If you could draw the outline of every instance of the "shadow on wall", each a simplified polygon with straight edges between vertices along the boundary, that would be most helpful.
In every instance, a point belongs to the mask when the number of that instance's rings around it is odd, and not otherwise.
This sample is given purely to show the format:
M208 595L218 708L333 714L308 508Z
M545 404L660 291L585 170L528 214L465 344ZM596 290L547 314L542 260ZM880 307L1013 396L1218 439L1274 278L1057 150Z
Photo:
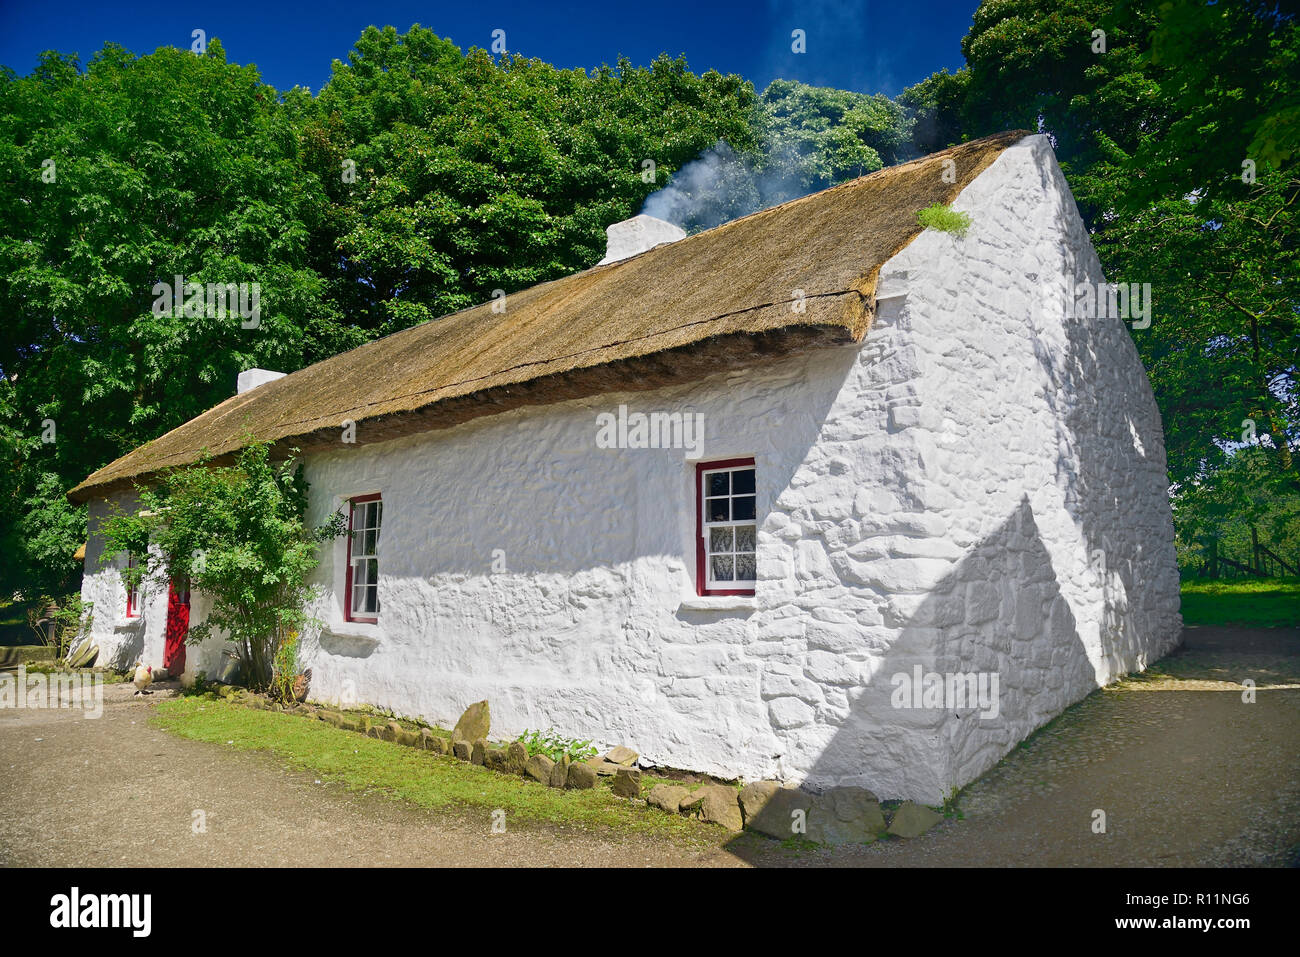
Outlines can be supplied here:
M106 658L102 657L95 662L96 666L105 667L121 670L134 667L138 661L144 658L144 631L142 626L126 631L120 643Z
M909 797L935 806L990 768L1029 734L1093 690L1093 666L1076 629L1075 619L1057 584L1055 572L1026 497L996 531L982 540L925 596L850 705L850 714L840 723L808 773L806 783L813 788L852 785L870 788L882 799ZM911 690L936 673L945 679L941 692L909 701ZM732 841L728 849L748 860L760 858L744 841ZM954 700L953 691L970 692Z
M1066 507L1085 544L1092 573L1100 582L1096 683L1105 685L1135 666L1141 668L1176 647L1181 639L1172 519L1165 490L1167 477L1159 412L1129 329L1121 318L1074 316L1074 282L1104 279L1091 246L1084 246L1082 255L1067 255L1064 273L1069 284L1062 298L1065 349L1054 349L1035 334L1030 341L1045 378L1044 395L1057 433L1056 484L1063 492ZM1059 227L1068 233L1073 223L1068 219Z

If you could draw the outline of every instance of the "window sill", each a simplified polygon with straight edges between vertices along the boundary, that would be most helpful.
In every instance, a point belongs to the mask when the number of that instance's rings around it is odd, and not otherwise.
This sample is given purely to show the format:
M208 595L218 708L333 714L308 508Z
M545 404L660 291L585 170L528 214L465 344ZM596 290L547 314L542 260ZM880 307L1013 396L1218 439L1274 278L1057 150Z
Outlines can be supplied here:
M351 621L336 621L325 626L324 630L330 634L340 638L368 640L378 642L384 637L382 626L378 623Z
M328 653L345 657L365 658L374 652L384 638L384 632L379 624L342 621L327 624L323 629L320 638L320 646Z
M143 620L142 616L135 616L131 617L118 619L113 626L115 630L120 630L133 629L139 627Z
M756 598L752 595L739 595L729 596L725 595L703 596L696 595L684 598L679 607L679 611L694 611L739 610L752 611L756 609Z

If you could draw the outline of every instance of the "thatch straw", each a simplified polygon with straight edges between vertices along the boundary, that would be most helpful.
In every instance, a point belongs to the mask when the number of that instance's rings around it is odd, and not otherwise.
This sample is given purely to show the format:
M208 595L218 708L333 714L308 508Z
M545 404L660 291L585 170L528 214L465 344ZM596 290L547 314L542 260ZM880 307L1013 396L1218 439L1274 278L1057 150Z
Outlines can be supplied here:
M328 444L337 447L343 421L355 421L357 445L444 427L511 408L612 391L652 388L814 346L862 340L870 323L879 268L922 231L915 214L925 206L951 201L1007 147L1027 134L1020 130L978 140L750 215L672 244L508 295L503 314L486 303L385 337L229 399L187 423L98 470L68 494L80 501L207 455L227 458L247 435L306 450ZM794 312L795 289L804 291L806 309ZM955 182L946 182L944 159L954 160Z

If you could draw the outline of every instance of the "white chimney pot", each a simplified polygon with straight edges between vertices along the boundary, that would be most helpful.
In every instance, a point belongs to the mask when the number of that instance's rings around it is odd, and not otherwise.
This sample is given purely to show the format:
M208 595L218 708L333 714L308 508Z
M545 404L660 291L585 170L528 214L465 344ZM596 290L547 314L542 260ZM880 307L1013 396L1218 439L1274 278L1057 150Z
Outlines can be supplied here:
M237 383L237 394L242 394L274 380L284 377L285 373L255 368L239 373Z
M620 261L663 244L671 243L686 237L686 232L678 226L652 216L641 214L607 227L607 253L598 265Z

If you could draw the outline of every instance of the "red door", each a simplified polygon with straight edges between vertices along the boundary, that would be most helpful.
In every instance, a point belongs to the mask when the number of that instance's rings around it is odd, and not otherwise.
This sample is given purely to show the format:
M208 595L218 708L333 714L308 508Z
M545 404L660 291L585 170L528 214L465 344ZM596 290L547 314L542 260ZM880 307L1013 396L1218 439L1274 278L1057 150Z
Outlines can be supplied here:
M189 625L190 601L188 587L180 591L174 581L169 583L168 601L165 634L164 659L163 663L170 676L179 676L185 669L185 642Z

